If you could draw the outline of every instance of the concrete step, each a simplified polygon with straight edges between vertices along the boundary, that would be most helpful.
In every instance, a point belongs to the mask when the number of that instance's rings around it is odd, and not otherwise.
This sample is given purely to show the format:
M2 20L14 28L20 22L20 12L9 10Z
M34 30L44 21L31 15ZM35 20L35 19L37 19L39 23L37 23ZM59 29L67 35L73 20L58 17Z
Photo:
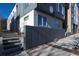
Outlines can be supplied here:
M10 37L12 38L9 37L7 38L3 38L3 40L18 40L20 38L18 37Z
M18 47L21 47L23 45L20 43L15 43L17 44L12 45L14 44L8 45L3 45L4 50L10 49Z
M18 37L18 35L10 34L8 35L1 36L5 38L14 37Z
M15 37L20 36L16 33L2 33L2 37Z
M22 41L18 40L8 40L10 41L4 40L3 43L3 45L13 44L16 43L20 43Z
M19 46L16 47L4 50L3 53L3 55L9 55L15 53L17 53L19 50L19 52L23 51L23 47Z
M12 55L16 55L22 52L23 50L22 43L21 45L21 40L19 39L19 35L16 33L2 33L3 41L3 49L2 54L6 56L8 55L8 56Z

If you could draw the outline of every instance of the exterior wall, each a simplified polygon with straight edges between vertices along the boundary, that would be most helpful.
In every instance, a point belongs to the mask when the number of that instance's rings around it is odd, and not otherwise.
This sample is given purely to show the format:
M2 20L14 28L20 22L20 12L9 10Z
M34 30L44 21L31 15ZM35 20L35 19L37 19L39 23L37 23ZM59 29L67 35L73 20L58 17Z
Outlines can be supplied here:
M38 26L38 15L41 15L47 17L47 25L48 23L47 27L52 28L52 27L55 28L52 26L52 22L55 21L59 21L60 23L60 27L56 28L59 29L65 30L62 28L62 20L58 19L46 14L39 11L33 10L31 11L22 17L20 19L20 32L24 32L24 28L26 25L29 26ZM26 17L29 16L28 20L24 21L25 16ZM55 24L54 26L56 26Z
M17 9L18 11L18 16L19 14L21 18L22 17L28 13L29 12L33 10L37 7L37 3L17 3L18 7ZM28 6L25 6L25 4L28 4Z
M7 22L7 30L10 30L10 26L11 20L8 19Z
M37 4L35 3L19 3L15 4L17 5L17 15L20 15L19 26L19 30L22 34L24 31L24 27L25 25L34 26L34 11L33 11L37 6ZM29 19L26 21L24 21L25 16L26 17L29 16ZM28 6L24 7L25 5L26 4L30 4Z
M58 29L62 29L62 23L63 21L54 17L51 16L46 14L39 11L36 11L35 9L34 14L34 26L38 26L38 15L41 15L47 17L47 27L50 28L55 28L53 26L56 26L56 24L54 25L53 22L55 21L59 21L60 25L60 26L56 28Z
M69 8L67 14L68 15L67 22L67 27L68 25L67 32L69 33L73 33L71 34L76 33L78 32L78 29L77 27L76 29L72 27L75 26L73 24L77 25L78 27L78 21L79 23L78 16L78 8L77 4L71 3L70 5L69 3ZM77 32L74 32L74 29L77 30Z
M63 3L39 3L38 2L37 7L36 9L40 11L44 12L51 15L52 16L56 17L62 20L65 20L64 15L65 17L65 7ZM45 6L46 6L46 7L45 8Z
M69 4L69 8L67 14L68 18L67 19L67 32L70 32L68 33L72 32L72 24L71 13L71 4Z
M20 32L24 32L24 26L29 25L30 26L34 26L34 10L31 11L22 17L20 19ZM26 17L28 16L30 17L26 20L28 21L24 21L25 16Z
M55 24L52 24L53 21L57 21L60 22L60 27L58 27L58 29L62 29L62 21L64 21L65 18L64 18L65 14L62 14L63 11L58 11L58 9L56 9L56 8L58 8L58 7L56 7L58 5L53 3L52 4L38 3L37 5L36 3L29 3L29 6L25 8L24 8L24 4L27 4L27 3L22 4L22 3L20 4L19 2L17 5L19 5L17 6L18 7L17 10L18 10L18 15L20 15L20 25L19 26L21 27L19 28L20 32L24 32L24 26L29 25L29 26L38 26L38 14L43 15L43 16L46 16L48 20L47 21L48 22L48 25L47 25L50 28L54 27L52 25L54 25L55 28ZM24 21L24 18L26 17L29 16L29 17L27 21ZM44 8L44 10L43 9L42 7L44 7L46 5L47 7ZM52 10L54 11L54 13L52 13ZM45 11L45 13L42 12L42 11ZM63 7L65 6L63 5ZM38 11L36 11L37 9ZM52 7L55 7L55 8ZM49 7L47 8L47 7ZM59 7L61 9L60 7ZM50 10L50 9L52 9ZM65 10L64 11L65 12ZM42 7L41 7L42 6ZM41 7L41 8L40 7ZM45 9L46 8L46 9ZM53 8L53 9L52 8ZM55 10L54 9L55 9ZM45 10L46 10L46 11ZM40 12L39 11L40 11Z
M79 32L79 20L78 22L78 34ZM79 7L78 9L78 20L79 18Z
M78 31L78 20L79 22L78 17L78 8L77 4L73 4L74 6L73 10L74 8L73 17L74 17L73 22L73 33L77 33ZM75 25L75 26L74 27L74 25ZM74 32L74 30L75 30L75 31Z
M10 25L13 17L16 18L16 4L13 9L8 18L7 23L7 30L10 30Z
M78 25L78 8L77 4L74 4L74 24Z

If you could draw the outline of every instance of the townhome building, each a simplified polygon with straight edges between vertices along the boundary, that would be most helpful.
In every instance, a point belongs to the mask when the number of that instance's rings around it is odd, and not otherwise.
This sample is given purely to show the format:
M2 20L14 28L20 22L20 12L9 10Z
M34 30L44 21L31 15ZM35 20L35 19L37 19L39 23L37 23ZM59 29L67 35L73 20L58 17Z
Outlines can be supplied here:
M51 4L47 3L19 3L15 4L17 5L17 11L18 9L17 15L21 16L20 17L19 23L20 21L19 26L20 33L21 31L23 34L24 30L24 27L27 26L34 26L43 27L54 28L64 30L64 25L63 24L65 20L65 7L63 3L49 3Z
M7 23L7 30L12 31L19 31L19 16L17 14L17 8L16 3L15 5L8 18Z
M78 20L79 18L79 5L78 7ZM78 34L79 32L79 20L78 22Z
M77 4L71 3L70 5L69 3L69 8L67 14L68 18L67 19L67 32L71 34L77 33L78 31L78 25L79 27L78 22L79 22L78 17L78 8Z
M7 23L7 30L12 30L13 28L13 22L15 18L16 9L16 5L15 5L8 18Z
M67 5L69 4L59 3L16 3L13 9L8 18L7 23L7 29L9 30L13 30L18 31L22 33L24 33L25 27L26 26L34 26L41 27L54 28L63 30L68 31L65 29L69 28L67 26L67 20L68 22L67 17L67 12L66 12L69 6Z

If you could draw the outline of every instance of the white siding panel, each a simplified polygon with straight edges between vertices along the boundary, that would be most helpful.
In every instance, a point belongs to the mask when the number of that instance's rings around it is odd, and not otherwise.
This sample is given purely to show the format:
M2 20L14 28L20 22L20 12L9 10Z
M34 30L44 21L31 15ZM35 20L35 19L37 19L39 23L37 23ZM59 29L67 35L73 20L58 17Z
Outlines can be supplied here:
M24 26L28 25L29 26L34 26L34 10L31 11L22 17L20 19L20 32L24 32ZM29 16L28 20L24 21L25 16L26 17Z

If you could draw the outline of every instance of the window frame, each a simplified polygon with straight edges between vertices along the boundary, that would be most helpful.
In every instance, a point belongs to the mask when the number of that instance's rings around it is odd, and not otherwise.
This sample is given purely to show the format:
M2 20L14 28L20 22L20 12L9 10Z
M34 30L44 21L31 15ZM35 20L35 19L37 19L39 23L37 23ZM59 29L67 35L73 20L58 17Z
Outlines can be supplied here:
M57 4L58 10L57 10L59 13L60 9L59 11L60 4L59 3Z
M24 21L27 21L29 19L29 15L26 16L24 17ZM27 19L27 20L26 20Z
M42 15L38 15L38 25L39 27L47 27L47 17ZM42 22L41 22L41 25L39 25L39 18L40 16L43 18L40 18ZM46 20L46 25L44 25L44 20ZM46 18L46 19L45 19Z
M62 4L62 15L65 15L65 8Z

